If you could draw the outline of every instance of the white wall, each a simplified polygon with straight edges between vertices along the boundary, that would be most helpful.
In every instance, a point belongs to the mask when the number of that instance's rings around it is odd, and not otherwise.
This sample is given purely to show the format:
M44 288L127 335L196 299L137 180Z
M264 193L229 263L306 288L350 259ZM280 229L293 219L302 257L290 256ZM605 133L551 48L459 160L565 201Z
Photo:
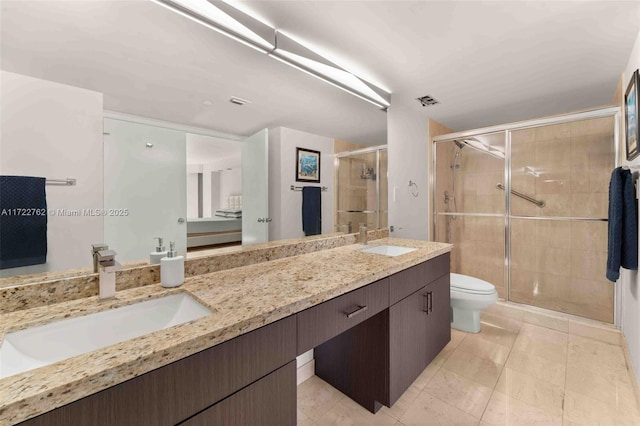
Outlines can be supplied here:
M38 176L53 179L77 178L76 186L46 186L48 209L95 209L103 207L103 94L92 91L8 72L2 71L0 75L1 106L0 161L0 174ZM91 266L90 247L92 243L103 242L103 218L86 216L49 216L47 229L48 247L47 264L21 268L16 268L2 271L3 276L19 273L33 273Z
M310 185L325 186L329 189L322 193L322 233L333 233L333 194L334 190L333 173L333 139L283 127L269 130L269 206L270 216L274 220L270 223L269 232L269 240L276 240L303 237L301 208L302 210L302 195L300 191L294 191L290 190L290 185L301 186ZM296 168L296 147L306 148L321 152L320 176L321 180L320 184L312 183L296 182L295 178Z
M428 149L428 121L415 106L406 106L394 102L387 114L388 150L389 202L389 225L396 229L389 236L400 238L427 240L429 235L428 210L429 206L428 195L429 174ZM410 179L418 185L418 196L414 197L409 191L409 184Z
M187 218L198 218L198 182L199 172L194 172L188 171L187 176Z
M640 382L640 297L639 293L640 281L637 271L631 271L621 268L621 276L617 285L621 285L622 296L621 311L621 329L625 336L629 349L632 360L634 371L639 382ZM624 86L622 91L624 92L633 72L640 67L640 32L631 53L630 58L623 75ZM623 133L620 141L620 145L621 152L625 153L625 138ZM631 162L623 161L623 163L635 165L640 165L640 156Z
M220 205L224 206L224 208L227 208L226 202L226 198L232 195L242 195L242 171L240 167L230 170L224 170L219 173L219 189Z

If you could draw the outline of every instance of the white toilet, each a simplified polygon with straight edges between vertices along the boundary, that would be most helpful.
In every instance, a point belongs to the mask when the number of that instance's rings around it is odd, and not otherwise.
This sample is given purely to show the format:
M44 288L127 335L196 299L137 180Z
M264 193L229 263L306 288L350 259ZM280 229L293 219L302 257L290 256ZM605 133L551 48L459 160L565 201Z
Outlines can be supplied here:
M465 275L454 273L450 273L450 291L451 297L452 319L451 327L460 330L468 332L476 333L480 332L481 327L480 320L480 311L487 308L495 303L498 299L498 294L493 284L480 279Z

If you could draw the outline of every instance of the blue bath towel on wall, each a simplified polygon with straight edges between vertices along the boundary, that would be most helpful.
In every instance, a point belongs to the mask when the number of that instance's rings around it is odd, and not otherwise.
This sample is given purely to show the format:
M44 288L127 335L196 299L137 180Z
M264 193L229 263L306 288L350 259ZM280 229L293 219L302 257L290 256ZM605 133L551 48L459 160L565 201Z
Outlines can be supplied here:
M47 247L47 210L45 186L46 178L21 176L0 176L0 269L5 269L46 263Z
M632 173L628 170L618 167L612 172L609 190L608 250L606 278L614 282L620 277L620 267L633 270L638 270L638 236L637 205L635 197Z
M304 186L302 190L302 220L303 230L306 236L316 235L321 234L322 227L321 212L321 188L313 186Z

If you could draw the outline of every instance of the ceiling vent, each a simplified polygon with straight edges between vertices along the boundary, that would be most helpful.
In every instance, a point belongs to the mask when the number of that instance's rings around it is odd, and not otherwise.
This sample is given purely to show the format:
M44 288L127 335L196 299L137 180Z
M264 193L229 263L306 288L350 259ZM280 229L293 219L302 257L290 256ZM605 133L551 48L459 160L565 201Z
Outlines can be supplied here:
M238 105L245 105L251 103L251 101L236 97L232 97L228 100L233 104Z
M423 107L428 106L434 105L440 103L436 99L431 96L427 95L425 95L425 96L417 98L417 99L421 104Z

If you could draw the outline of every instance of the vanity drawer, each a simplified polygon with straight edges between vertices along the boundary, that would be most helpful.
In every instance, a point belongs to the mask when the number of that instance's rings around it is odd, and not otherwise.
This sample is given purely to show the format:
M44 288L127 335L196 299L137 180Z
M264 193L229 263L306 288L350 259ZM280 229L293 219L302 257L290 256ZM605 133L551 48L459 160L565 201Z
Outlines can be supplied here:
M217 425L252 426L256 425L265 426L296 425L296 363L293 361L288 364L220 402L182 423L178 426L208 426Z
M422 264L425 266L424 275L426 278L426 284L430 283L445 275L450 273L450 253L445 253Z
M297 353L301 354L336 336L380 312L389 306L389 277L335 298L301 312L297 314Z
M444 275L449 273L450 263L450 258L449 253L447 253L422 263L395 274L390 277L390 305L394 304L417 291L417 290Z

